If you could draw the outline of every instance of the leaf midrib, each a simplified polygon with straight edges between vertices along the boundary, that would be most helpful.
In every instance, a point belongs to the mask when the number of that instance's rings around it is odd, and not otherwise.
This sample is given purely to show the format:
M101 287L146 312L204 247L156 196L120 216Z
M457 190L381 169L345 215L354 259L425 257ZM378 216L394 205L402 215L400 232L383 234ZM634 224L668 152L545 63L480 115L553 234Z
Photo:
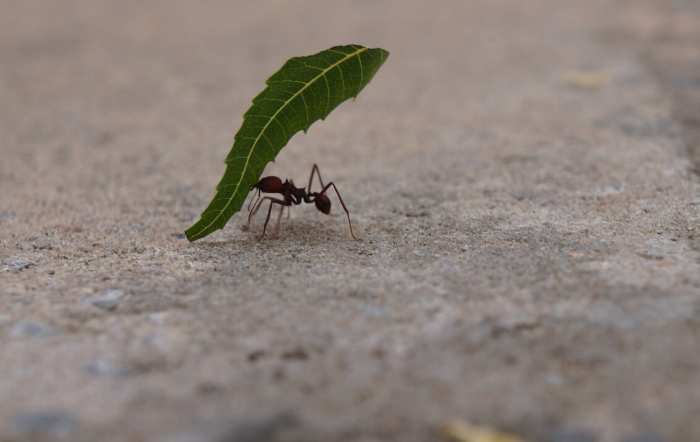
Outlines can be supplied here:
M224 206L213 219L213 220L192 237L196 237L216 223L217 221L227 209L231 203L235 198L241 183L246 174L251 156L266 129L270 124L284 108L312 84L320 78L325 76L327 72L338 66L347 60L368 50L366 47L362 47L344 57L323 70L309 81L303 87L284 102L263 127L253 143L248 154L239 179L234 190Z

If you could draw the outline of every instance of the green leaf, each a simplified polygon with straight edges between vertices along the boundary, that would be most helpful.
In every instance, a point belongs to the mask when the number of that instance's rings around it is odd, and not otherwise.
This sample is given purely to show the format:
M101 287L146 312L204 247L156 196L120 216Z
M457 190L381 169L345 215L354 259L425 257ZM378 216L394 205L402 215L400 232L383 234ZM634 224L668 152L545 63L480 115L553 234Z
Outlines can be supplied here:
M253 104L245 114L243 124L235 136L233 146L226 159L226 170L216 189L216 195L202 214L200 220L185 232L190 241L198 240L223 227L227 222L242 206L251 188L259 179L267 163L273 160L294 134L302 130L306 132L315 121L323 119L342 102L357 95L369 82L388 56L388 52L379 48L370 49L359 45L335 46L314 55L293 58L287 61L282 68L267 80L267 87L253 99Z

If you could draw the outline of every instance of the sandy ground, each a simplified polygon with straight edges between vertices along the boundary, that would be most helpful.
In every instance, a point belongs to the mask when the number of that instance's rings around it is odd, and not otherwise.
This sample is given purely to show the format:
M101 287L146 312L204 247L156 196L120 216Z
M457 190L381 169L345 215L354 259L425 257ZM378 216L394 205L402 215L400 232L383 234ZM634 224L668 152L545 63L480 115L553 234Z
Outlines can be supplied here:
M531 442L684 442L700 440L700 187L699 52L700 8L696 2L515 0L306 2L5 0L0 5L0 440L235 442L240 441L442 441L437 427L453 418L506 430ZM207 205L242 114L265 80L287 57L311 53L342 42L387 48L392 57L356 102L344 104L322 123L294 138L268 171L303 182L314 161L342 191L363 240L350 240L340 211L329 219L308 207L295 208L279 237L258 242L237 215L225 230L192 245L181 234Z

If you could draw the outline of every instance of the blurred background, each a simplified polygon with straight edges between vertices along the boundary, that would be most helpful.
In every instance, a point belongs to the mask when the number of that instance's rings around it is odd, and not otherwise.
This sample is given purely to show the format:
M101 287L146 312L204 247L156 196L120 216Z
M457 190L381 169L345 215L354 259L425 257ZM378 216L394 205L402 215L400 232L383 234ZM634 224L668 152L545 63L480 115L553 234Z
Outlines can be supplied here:
M0 441L48 440L155 441L432 441L659 442L700 440L699 410L700 189L700 2L652 0L298 1L0 1ZM289 58L351 43L387 49L392 55L357 100L345 103L304 135L296 135L266 172L305 182L313 162L341 189L363 241L349 241L343 218L295 208L280 237L261 242L240 227L245 217L237 214L223 231L193 245L182 234L208 204L243 114L268 77ZM505 433L499 438L475 439L448 422L477 425Z

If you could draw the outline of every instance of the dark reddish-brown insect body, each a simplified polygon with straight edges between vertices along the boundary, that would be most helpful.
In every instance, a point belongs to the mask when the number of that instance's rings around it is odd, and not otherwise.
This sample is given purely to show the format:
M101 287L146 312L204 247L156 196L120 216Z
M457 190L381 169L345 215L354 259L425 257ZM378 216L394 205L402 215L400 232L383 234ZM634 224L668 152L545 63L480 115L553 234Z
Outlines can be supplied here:
M250 190L257 189L257 195L253 197L248 205L249 212L248 221L248 227L259 209L266 200L270 202L261 238L265 235L272 211L273 204L280 205L280 210L277 221L278 228L284 207L289 208L293 205L298 205L302 203L314 203L315 207L321 212L328 215L331 211L331 202L327 194L328 189L333 188L346 214L350 232L353 238L357 239L353 231L349 212L337 188L333 182L324 185L318 166L314 163L309 179L307 188L299 188L295 186L293 181L287 179L283 182L278 176L267 176L258 181ZM318 177L321 188L321 192L311 192L314 175ZM281 198L267 196L261 197L262 193L280 194Z

